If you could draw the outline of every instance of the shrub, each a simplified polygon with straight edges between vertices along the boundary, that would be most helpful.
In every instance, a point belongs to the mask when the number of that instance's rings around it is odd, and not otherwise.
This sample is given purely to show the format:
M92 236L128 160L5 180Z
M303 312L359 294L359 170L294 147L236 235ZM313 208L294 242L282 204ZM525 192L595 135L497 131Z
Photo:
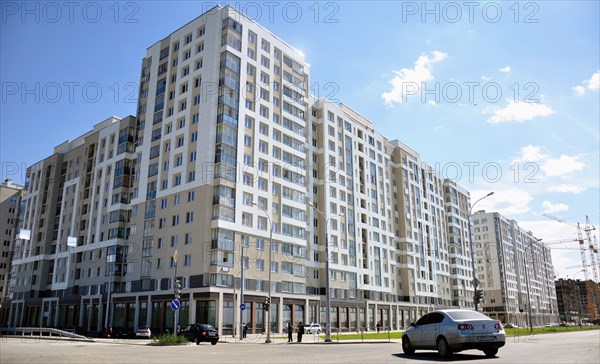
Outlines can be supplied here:
M163 334L156 338L153 339L153 343L157 345L183 345L187 344L188 341L186 337L182 336L178 336L173 334Z

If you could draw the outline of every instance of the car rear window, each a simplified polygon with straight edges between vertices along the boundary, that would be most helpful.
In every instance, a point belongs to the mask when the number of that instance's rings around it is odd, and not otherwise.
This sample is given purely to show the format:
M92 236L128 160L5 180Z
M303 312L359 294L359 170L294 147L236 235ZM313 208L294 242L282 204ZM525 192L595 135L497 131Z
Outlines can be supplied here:
M452 319L457 320L473 320L490 319L489 317L485 315L478 312L472 311L452 311L447 313Z

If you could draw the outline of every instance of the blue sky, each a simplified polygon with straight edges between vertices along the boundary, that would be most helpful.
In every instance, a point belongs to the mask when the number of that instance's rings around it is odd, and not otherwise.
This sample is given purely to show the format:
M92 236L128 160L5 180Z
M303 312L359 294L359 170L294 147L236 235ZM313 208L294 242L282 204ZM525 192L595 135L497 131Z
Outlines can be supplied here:
M305 54L311 66L312 92L317 96L343 102L375 122L376 129L390 139L399 139L421 153L423 160L471 191L474 200L492 190L496 193L476 206L515 219L546 241L576 237L576 229L541 216L545 212L573 222L584 223L586 214L597 227L600 213L599 178L600 152L599 39L600 9L598 1L482 2L412 2L376 1L312 2L237 2L231 3ZM0 37L1 84L0 130L2 177L22 181L25 166L44 158L61 142L80 135L109 116L135 114L139 70L146 48L216 4L224 2L133 2L73 2L3 2ZM564 267L580 264L578 251L556 250L553 257L559 276L573 276L578 270ZM553 246L576 247L574 242Z

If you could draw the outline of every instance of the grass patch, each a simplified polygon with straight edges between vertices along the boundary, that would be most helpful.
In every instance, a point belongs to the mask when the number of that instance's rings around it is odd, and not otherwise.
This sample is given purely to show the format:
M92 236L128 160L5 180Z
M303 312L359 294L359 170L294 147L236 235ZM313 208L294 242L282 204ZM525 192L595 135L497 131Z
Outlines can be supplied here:
M545 327L535 328L531 331L527 328L505 328L506 336L512 336L526 335L537 334L554 333L565 332L578 331L591 330L596 330L600 329L600 326L596 325L594 326L568 326L560 327L562 326L554 327Z
M157 338L153 338L152 343L155 345L186 345L188 342L187 338L183 336L179 336L172 334L162 334Z
M384 331L378 332L380 333L374 332L352 333L332 333L331 337L333 341L342 340L386 340L399 339L402 337L402 333L397 331L389 331L391 332ZM326 335L320 335L320 338L324 340Z

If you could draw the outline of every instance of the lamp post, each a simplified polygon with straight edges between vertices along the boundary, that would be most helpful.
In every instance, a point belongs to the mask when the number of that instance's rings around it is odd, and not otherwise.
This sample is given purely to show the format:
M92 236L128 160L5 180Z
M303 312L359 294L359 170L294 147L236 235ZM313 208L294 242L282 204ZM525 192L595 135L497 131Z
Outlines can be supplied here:
M244 310L242 309L242 305L244 302L244 272L243 274L244 268L244 241L240 244L241 246L240 271L241 278L240 283L240 341L243 340L244 328L245 323L243 320L243 316ZM235 288L235 284L234 282L234 286Z
M264 212L269 222L270 230L268 252L269 250L268 269L268 304L272 303L271 302L271 294L272 288L271 290L272 274L272 241L273 227L271 218L269 214L264 207L254 202L251 204L257 207ZM264 343L271 343L271 311L267 309L267 337Z
M533 331L532 316L531 300L530 293L530 285L528 265L527 256L527 251L525 247L524 261L525 273L527 292L528 318L528 322L530 331ZM535 242L539 242L543 239L538 239L534 240L530 241L528 245L531 251L531 245ZM533 258L533 251L532 253L532 260ZM535 268L535 263L534 266ZM538 308L539 310L539 305Z
M468 214L469 237L471 248L472 269L473 273L473 279L472 283L474 288L474 307L476 312L478 309L478 297L477 299L478 293L477 289L479 282L476 276L475 253L475 246L473 240L472 233L471 216L473 208L477 203L486 198L493 195L495 193L492 191L483 197L474 202L469 209Z
M524 260L525 272L527 289L527 293L528 317L528 322L530 331L533 331L532 322L531 297L530 299L530 285L527 260L525 258Z
M326 335L325 342L327 343L332 342L331 337L331 319L330 314L331 308L330 301L329 266L329 254L328 233L327 231L329 219L332 217L327 218L324 213L315 207L312 202L309 202L309 205L317 212L322 216L325 221L325 280L326 290L325 294L326 304ZM341 213L337 216L344 216Z

